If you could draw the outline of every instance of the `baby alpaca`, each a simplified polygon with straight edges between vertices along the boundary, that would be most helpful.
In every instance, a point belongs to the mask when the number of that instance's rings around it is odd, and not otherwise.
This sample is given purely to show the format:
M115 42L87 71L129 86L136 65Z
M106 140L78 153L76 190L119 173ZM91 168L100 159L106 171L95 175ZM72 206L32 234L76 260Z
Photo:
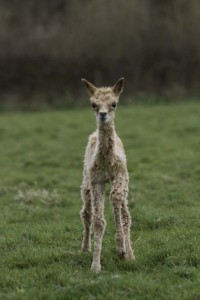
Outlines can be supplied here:
M83 182L81 188L81 193L83 204L81 212L81 216L84 228L83 234L82 251L91 251L91 243L90 239L91 229L91 225L93 222L94 238L94 249L93 260L91 270L95 272L99 272L101 268L100 259L102 245L102 241L106 223L104 217L104 191L106 183L111 182L112 186L110 197L114 213L116 229L116 239L118 255L122 258L127 259L135 259L131 245L130 235L131 219L127 205L128 185L129 178L126 163L126 158L123 145L115 130L114 121L115 110L121 93L123 89L124 78L120 78L113 87L107 87L97 88L86 80L82 78L82 81L89 92L91 104L96 116L97 126L97 130L89 136L89 139L85 154L83 176Z

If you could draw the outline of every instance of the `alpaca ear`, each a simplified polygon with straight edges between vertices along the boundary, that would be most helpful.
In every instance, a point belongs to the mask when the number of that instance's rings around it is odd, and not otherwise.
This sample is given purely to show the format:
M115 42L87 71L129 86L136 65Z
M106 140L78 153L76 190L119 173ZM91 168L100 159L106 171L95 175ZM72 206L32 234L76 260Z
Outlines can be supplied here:
M114 93L118 96L122 93L124 84L124 78L120 78L117 82L113 87L114 88L112 88Z
M85 86L88 91L90 96L94 96L93 95L97 89L96 87L85 79L82 78L81 80Z

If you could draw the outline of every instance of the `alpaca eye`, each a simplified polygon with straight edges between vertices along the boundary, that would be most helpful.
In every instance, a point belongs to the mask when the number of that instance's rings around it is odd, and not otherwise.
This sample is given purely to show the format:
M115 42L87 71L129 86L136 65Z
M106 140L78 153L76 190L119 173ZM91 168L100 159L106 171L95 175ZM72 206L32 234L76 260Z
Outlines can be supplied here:
M111 106L113 107L111 108L116 108L116 103L114 101Z
M94 103L91 104L93 109L96 109L97 107L98 106Z

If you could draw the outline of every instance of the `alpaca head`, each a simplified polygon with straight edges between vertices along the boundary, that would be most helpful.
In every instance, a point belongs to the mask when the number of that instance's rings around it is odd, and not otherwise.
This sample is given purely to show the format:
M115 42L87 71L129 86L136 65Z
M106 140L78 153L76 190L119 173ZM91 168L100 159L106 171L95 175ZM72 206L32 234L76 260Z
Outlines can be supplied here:
M120 78L117 82L113 87L104 87L98 88L96 87L85 79L81 79L89 93L90 97L90 101L93 109L95 113L97 121L97 123L101 124L105 124L113 121L116 107L119 100L119 97L123 90L124 80L124 78Z

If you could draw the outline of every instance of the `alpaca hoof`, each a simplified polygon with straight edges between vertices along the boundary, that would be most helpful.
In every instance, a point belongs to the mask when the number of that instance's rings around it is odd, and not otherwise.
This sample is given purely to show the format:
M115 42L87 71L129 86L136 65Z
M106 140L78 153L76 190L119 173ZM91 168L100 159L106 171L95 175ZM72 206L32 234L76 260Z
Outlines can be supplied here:
M87 247L82 247L82 251L85 252L91 252L91 248Z
M91 246L89 245L82 244L82 251L85 252L91 252Z
M127 252L125 256L125 259L128 260L133 260L134 261L135 260L135 256L132 251L128 252Z
M101 269L101 265L100 264L92 263L91 267L91 271L95 273L99 273Z
M125 259L126 257L126 252L122 250L123 251L118 251L118 257L121 259Z

